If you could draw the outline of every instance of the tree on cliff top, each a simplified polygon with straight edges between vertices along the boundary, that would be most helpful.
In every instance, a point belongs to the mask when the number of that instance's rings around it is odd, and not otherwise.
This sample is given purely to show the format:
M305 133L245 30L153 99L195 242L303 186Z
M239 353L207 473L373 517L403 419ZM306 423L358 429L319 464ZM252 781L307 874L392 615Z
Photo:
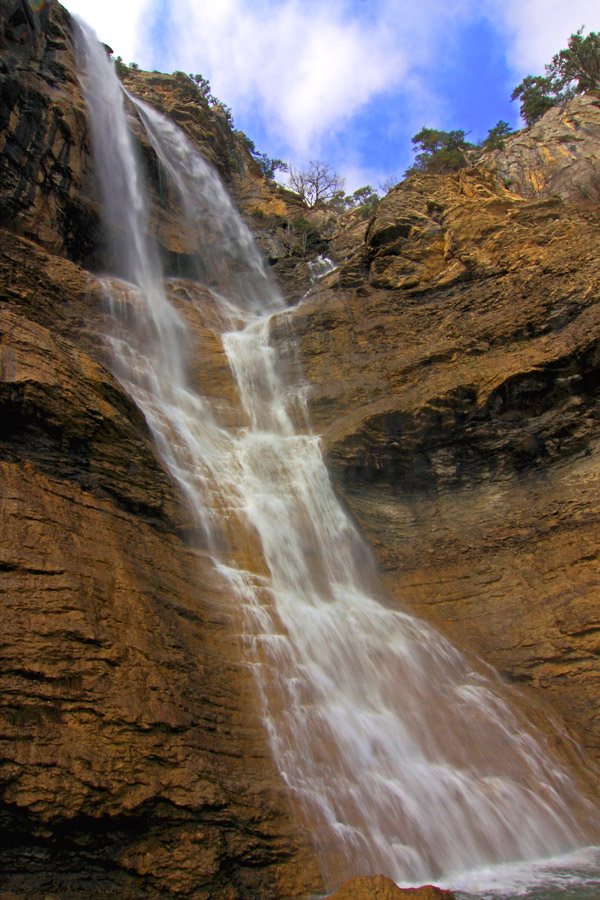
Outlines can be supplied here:
M583 26L575 33L569 39L567 48L560 51L554 56L551 64L546 67L546 74L562 89L573 95L600 89L600 33L591 32L585 38L582 33Z
M500 120L494 127L489 130L488 135L482 142L482 147L486 150L491 150L502 149L504 146L504 138L510 135L513 131L512 127L505 120Z
M419 172L441 174L452 172L469 165L465 150L474 149L474 145L465 140L466 134L464 130L456 130L448 132L425 127L411 139L416 155L414 164L406 171L405 176Z
M298 194L306 203L309 208L313 208L334 198L344 187L344 178L336 173L326 164L316 161L311 161L306 169L297 169L292 166L289 167L289 174L288 181L290 189Z
M592 32L583 37L583 25L578 31L570 36L567 48L559 51L553 58L551 63L545 66L545 76L527 75L511 94L511 100L520 99L520 115L528 125L534 124L553 106L561 105L578 94L582 94L592 90L600 90L600 33Z

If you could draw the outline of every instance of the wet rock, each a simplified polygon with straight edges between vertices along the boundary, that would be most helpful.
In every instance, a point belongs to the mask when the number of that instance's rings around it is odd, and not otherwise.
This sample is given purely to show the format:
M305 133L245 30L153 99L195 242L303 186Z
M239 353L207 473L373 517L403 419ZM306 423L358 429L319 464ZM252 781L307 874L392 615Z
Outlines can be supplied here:
M344 883L334 894L330 895L329 900L454 900L455 895L451 892L429 885L416 888L400 889L392 880L381 875L373 876L356 877Z
M414 176L390 192L380 204L361 247L291 315L299 347L299 366L310 382L309 404L313 420L321 433L334 482L375 551L392 595L438 626L460 646L487 660L564 722L593 758L600 758L600 725L596 700L600 653L597 598L600 465L600 232L597 215L556 197L534 200L507 190L481 157L478 166L454 176ZM591 143L598 111L593 99L574 105ZM572 618L579 623L567 636L559 623ZM584 157L593 157L600 144L585 143ZM537 166L543 166L545 144L540 142ZM288 339L290 321L286 318L281 340Z

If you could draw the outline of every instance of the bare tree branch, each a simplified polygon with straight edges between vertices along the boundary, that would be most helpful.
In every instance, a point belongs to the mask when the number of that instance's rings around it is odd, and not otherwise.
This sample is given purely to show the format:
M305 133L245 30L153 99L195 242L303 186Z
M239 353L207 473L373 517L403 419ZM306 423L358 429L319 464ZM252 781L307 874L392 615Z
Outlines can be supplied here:
M309 208L313 208L330 200L344 187L344 179L337 173L333 172L328 165L317 161L310 161L307 169L296 169L290 165L289 169L288 186L304 200Z

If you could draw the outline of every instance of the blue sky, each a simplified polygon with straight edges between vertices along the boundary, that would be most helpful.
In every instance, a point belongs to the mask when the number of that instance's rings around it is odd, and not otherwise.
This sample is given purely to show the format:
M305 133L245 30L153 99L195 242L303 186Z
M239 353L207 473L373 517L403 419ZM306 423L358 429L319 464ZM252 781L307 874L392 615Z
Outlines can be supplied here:
M253 139L258 149L300 167L310 160L322 160L345 176L348 191L370 182L376 188L386 177L400 178L413 158L410 138L424 126L466 130L474 143L502 118L518 128L518 107L508 101L512 90L525 74L542 74L544 65L578 27L600 29L600 5L596 0L410 0L198 0L66 0L67 9L82 16L125 62L136 61L144 68L202 74L210 80L213 93L232 109L236 126Z

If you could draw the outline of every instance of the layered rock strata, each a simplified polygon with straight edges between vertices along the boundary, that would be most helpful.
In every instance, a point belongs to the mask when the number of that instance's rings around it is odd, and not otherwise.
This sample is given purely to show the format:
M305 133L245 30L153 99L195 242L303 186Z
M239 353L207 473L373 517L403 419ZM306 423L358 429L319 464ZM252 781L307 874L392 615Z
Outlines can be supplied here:
M554 155L533 143L536 152L521 155L522 182L552 185L553 195L540 200L508 190L497 178L503 160L498 154L457 175L412 177L387 195L370 224L363 244L290 316L304 370L311 385L309 404L316 428L320 431L335 484L375 551L393 597L435 624L461 646L494 665L506 680L518 685L568 725L569 734L585 748L588 770L600 754L600 623L598 547L600 536L600 233L597 211L556 195L566 173L556 176ZM598 175L598 146L591 138L581 145L585 158L572 163L581 176L577 196L592 190ZM561 113L563 122L578 119L581 134L594 135L600 110L594 98L579 101ZM514 139L521 148L531 139L521 136ZM553 129L560 113L551 111Z
M270 758L260 719L252 674L245 665L230 597L201 546L189 547L189 517L159 462L143 417L110 372L101 334L106 330L106 305L100 283L84 268L106 262L87 118L77 79L71 17L54 2L35 13L26 2L2 0L2 134L3 222L10 227L0 235L0 453L2 628L2 699L0 709L4 897L239 898L253 896L278 898L305 895L321 886L316 865L291 811L283 785ZM208 307L205 319L190 322L208 357L214 348L216 379L226 385L225 360L212 332ZM197 289L182 282L171 286L175 299Z

